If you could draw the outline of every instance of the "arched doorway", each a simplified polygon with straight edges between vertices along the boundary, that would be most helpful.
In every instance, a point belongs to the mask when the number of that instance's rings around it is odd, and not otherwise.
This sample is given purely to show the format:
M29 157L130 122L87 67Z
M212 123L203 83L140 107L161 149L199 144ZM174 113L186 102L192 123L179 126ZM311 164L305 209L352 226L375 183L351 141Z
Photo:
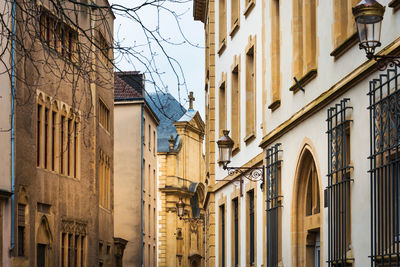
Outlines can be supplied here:
M293 266L316 267L322 266L321 263L320 243L321 229L321 220L322 222L321 212L320 185L315 161L310 149L306 146L302 151L297 169L294 186L294 194L292 206L292 232Z
M46 217L47 216L43 216L40 221L40 223L37 234L36 255L36 266L39 267L48 267L49 265L49 261L51 258L49 250L51 246L52 240L52 236L48 221Z

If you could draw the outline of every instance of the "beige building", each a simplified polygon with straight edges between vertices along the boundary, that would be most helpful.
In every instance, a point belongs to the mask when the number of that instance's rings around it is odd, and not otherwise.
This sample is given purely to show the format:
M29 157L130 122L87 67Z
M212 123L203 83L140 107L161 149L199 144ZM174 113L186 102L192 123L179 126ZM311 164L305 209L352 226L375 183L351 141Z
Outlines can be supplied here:
M204 124L198 112L192 109L194 99L192 91L189 96L189 107L187 111L169 94L165 95L160 98L153 97L155 104L163 107L164 114L160 116L161 120L159 134L158 152L159 170L160 211L159 216L159 243L158 266L204 266L204 214L203 206L205 187L203 183L205 175L204 169L203 146ZM184 204L184 218L179 218L177 212L177 204L180 199Z
M11 148L13 147L12 132L12 118L11 114L15 114L12 106L13 100L12 94L11 73L11 54L12 50L8 41L6 35L0 34L0 50L2 53L2 62L0 65L0 83L2 86L2 90L0 90L0 172L0 265L6 267L11 266L11 259L9 251L10 247L13 245L11 232L12 204L14 200L12 196L12 176L11 172L12 168L12 153ZM0 27L0 32L6 32L8 28L11 28L12 23L11 16L3 15L4 20ZM9 3L3 1L0 5L0 10L4 10L4 14L9 14L13 6Z
M398 25L400 1L316 0L245 0L194 0L194 19L204 22L206 45L205 87L206 103L205 159L207 176L204 208L206 213L205 266L291 266L295 267L344 266L400 266L399 241L399 143L399 63L387 65L376 57L365 58L366 52L359 49L357 30L351 9L359 3L387 7L382 24L381 45L375 50L379 56L398 56L400 29ZM229 174L219 160L217 142L222 136L224 130L230 130L229 136L235 141L231 161L227 167L233 166ZM379 32L377 27L361 25L360 32L364 37ZM264 171L258 182L248 169L257 167ZM240 167L245 172L235 172L233 167Z
M10 227L15 237L14 244L3 244L3 248L11 249L12 266L115 266L123 252L124 240L114 237L113 224L114 220L113 185L113 83L112 59L113 25L114 16L109 8L100 9L77 6L69 2L57 3L50 1L33 2L29 1L18 1L16 13L16 62L15 139L15 181L14 223ZM108 6L107 0L93 1L93 5Z
M144 83L144 75L137 72L116 72L114 76L114 101L115 109L114 121L115 139L114 144L115 162L114 166L115 170L115 221L114 230L116 235L128 240L124 254L123 266L157 266L157 219L158 213L157 180L157 127L160 122L149 104L150 99L146 95Z

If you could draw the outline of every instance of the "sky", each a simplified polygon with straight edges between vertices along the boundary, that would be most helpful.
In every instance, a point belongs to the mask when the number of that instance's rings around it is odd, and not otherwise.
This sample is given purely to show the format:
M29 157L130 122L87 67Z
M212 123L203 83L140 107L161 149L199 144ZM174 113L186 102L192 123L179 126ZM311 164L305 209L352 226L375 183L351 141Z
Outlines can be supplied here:
M133 17L128 18L124 12L119 12L114 9L116 19L114 22L114 39L121 47L130 48L134 47L135 53L127 54L122 55L117 48L114 52L116 65L119 70L126 71L138 70L143 72L151 64L160 74L161 80L157 75L146 73L146 90L155 92L151 81L155 81L158 86L165 88L188 109L188 92L193 91L195 96L194 109L199 110L204 121L204 47L204 24L193 19L193 1L180 0L186 2L182 3L173 3L165 1L163 6L158 9L153 6L148 6L140 8ZM162 49L154 40L150 40L150 46L142 27L138 21L141 21L144 26L149 29L159 29L160 36L156 36L158 40L163 39L161 43ZM149 0L110 0L110 4L117 4L129 8L134 8ZM170 58L170 63L163 54L162 48ZM151 58L151 62L143 62ZM186 87L183 83L184 79L186 83ZM178 15L174 16L171 11ZM166 11L167 7L170 11ZM144 64L140 64L141 60ZM177 85L181 82L181 86Z

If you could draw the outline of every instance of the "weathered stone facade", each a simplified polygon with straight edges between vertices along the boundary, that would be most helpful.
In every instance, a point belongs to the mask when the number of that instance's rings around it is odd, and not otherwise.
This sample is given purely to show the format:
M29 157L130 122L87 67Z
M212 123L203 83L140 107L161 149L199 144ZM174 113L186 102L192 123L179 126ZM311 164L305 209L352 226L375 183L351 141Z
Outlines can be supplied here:
M110 48L113 41L113 23L114 17L111 11L94 9L76 6L71 3L63 3L64 13L57 12L51 1L43 1L39 4L21 1L17 14L17 55L16 75L17 79L15 166L16 174L15 199L15 227L16 245L12 252L14 266L68 266L73 263L77 266L114 266L113 201L113 92L112 52ZM33 18L29 17L22 9L41 11ZM107 0L101 0L94 3L103 6L108 6ZM25 49L29 47L28 51L21 52L22 42Z

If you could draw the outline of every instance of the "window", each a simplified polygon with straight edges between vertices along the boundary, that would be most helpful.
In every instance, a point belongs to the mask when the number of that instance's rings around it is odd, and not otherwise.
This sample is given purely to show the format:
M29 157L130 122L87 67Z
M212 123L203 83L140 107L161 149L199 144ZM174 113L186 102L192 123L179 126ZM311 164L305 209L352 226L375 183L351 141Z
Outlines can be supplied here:
M85 240L86 236L81 233L76 232L71 232L67 233L62 231L61 236L61 240L60 257L61 267L68 267L72 266L77 267L84 267L85 261L85 255L86 251L85 244ZM68 222L73 225L75 222ZM71 228L72 231L74 229L76 228Z
M156 198L156 193L157 185L156 176L155 169L153 169L153 186L154 184L153 189L153 196L155 200Z
M148 128L148 135L149 139L148 137L148 143L149 151L151 151L151 126L149 123Z
M98 166L99 188L99 205L106 209L110 209L110 170L111 162L110 157L100 150L100 157Z
M397 266L400 260L400 256L398 252L400 240L400 158L400 114L399 107L400 91L398 85L400 81L399 68L389 69L378 78L370 81L370 89L369 94L370 104L369 108L370 112L370 137L371 142L370 146L371 152L370 159L371 197L371 262L371 266Z
M219 88L219 126L220 136L224 135L223 134L223 130L225 130L227 129L226 120L227 115L226 108L226 83L225 78L220 85Z
M59 53L62 56L66 58L75 62L77 61L77 55L78 57L77 49L78 35L77 31L51 14L48 10L42 9L40 17L40 38L42 42Z
M226 227L225 222L226 218L225 217L225 205L221 205L220 207L219 205L219 246L220 254L219 252L220 261L220 265L221 267L225 267L226 265Z
M222 47L226 45L226 36L227 28L226 23L227 25L226 10L226 0L219 0L219 7L218 5L219 13L219 42L220 50L221 50L224 48Z
M156 140L156 133L157 132L153 131L153 155L156 156L156 145L157 147Z
M17 250L18 248L17 255L20 257L25 256L25 234L26 224L25 213L26 205L22 204L18 204L18 222L17 220L18 226L18 239Z
M146 192L146 188L147 184L146 179L146 162L144 158L143 161L143 172L142 176L144 177L142 177L143 183L143 188L142 188L144 193Z
M352 12L352 8L360 1L357 0L337 0L333 2L334 21L333 26L333 37L334 47L336 48L343 44L346 40L353 36L354 36L356 41L352 43L352 45L356 44L357 40L356 32L357 32L354 19Z
M231 3L231 37L237 29L239 25L240 21L240 1L238 0L232 0Z
M100 58L104 65L109 66L111 63L112 65L112 49L111 45L107 42L106 38L100 32L98 33L99 37L98 42L98 47L100 51L99 56L100 54Z
M250 45L246 52L246 101L245 105L246 111L246 134L245 141L249 141L251 139L255 136L255 123L256 119L255 114L256 107L255 96L255 54L254 39L250 39Z
M57 117L57 113L54 111L52 111L52 115L51 130L51 170L54 171L56 171L55 170L56 154L55 156L56 150L55 148L56 144L56 131Z
M239 67L240 63L240 56L236 56L234 59L234 63L231 74L231 132L232 140L234 141L234 145L233 152L237 151L240 147L240 136L241 138L240 131L240 111L241 107L240 102L241 102L240 91L240 71Z
M246 218L247 226L247 245L248 253L247 262L248 266L254 266L255 264L255 247L256 249L255 242L255 216L254 189L253 189L247 192L247 201L246 206L247 212L247 220Z
M152 188L150 187L155 186L151 184L151 178L150 180L151 172L151 167L149 163L148 167L148 170L147 175L149 175L145 178L148 180L148 184L147 182L148 186L147 191L149 195L150 196L152 192ZM150 213L149 214L150 216Z
M231 222L232 232L233 242L231 246L232 255L232 267L236 267L240 266L239 259L239 252L240 254L239 248L240 250L239 241L239 200L237 196L236 198L232 200L232 224Z
M49 133L49 108L47 107L45 107L44 112L44 168L47 169L48 167L48 159L49 161L48 155L48 151Z
M292 25L293 37L293 57L294 61L293 74L299 81L301 84L305 85L309 81L316 76L316 55L317 51L316 46L316 0L293 0L293 21ZM307 77L311 75L313 77Z
M37 106L37 144L36 142L37 148L37 166L40 167L41 163L41 149L42 143L41 138L42 128L41 130L42 124L42 106L43 105L39 104Z
M328 153L329 157L328 166L328 186L327 190L328 198L328 244L329 256L328 260L329 266L335 266L339 263L347 262L352 259L347 256L351 254L351 209L350 184L352 180L350 176L351 165L350 164L350 121L348 118L348 112L351 108L348 104L349 99L345 98L333 107L328 109L328 116L327 120L328 124Z
M60 142L61 146L60 154L61 156L61 174L65 174L65 165L64 161L65 157L64 158L65 150L65 141L66 137L65 132L65 122L66 120L64 115L61 115L61 123L60 127L61 135L60 133L61 138Z
M108 108L104 102L100 99L99 100L99 121L103 128L109 132L110 132L110 126L111 128L110 119L110 112Z
M147 119L143 118L143 144L145 147L146 143L146 131L145 130L146 120Z
M282 207L280 191L280 168L279 151L280 144L277 144L267 149L266 154L266 188L267 232L267 267L272 267L279 266L282 254L281 243L282 222L281 217L281 207Z
M271 36L271 100L272 98L271 105L268 107L273 110L279 106L280 102L280 82L281 78L280 67L280 33L281 35L280 28L280 0L271 0L270 3Z

